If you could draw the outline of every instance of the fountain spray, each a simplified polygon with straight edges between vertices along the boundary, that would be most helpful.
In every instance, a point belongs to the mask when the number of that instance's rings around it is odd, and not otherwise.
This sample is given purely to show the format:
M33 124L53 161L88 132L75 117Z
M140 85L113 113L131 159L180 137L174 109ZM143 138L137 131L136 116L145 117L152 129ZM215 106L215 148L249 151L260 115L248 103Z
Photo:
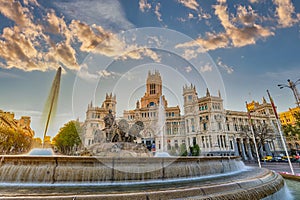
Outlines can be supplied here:
M46 134L48 129L49 124L52 118L50 117L55 115L56 111L57 104L59 92L60 87L61 71L62 70L61 67L59 67L56 74L54 79L52 85L47 101L45 105L44 112L45 116L47 114L45 129L44 131L43 138L42 148L44 148Z

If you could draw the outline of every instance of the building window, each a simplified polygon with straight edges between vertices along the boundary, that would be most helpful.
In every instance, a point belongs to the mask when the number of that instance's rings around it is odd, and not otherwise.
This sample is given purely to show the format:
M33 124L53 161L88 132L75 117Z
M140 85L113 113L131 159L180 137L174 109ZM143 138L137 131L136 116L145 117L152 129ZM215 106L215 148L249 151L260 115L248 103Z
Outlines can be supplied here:
M192 101L192 95L188 95L188 101Z
M155 94L156 93L155 88L155 84L151 83L153 84L150 84L150 94Z
M193 146L195 146L197 142L196 137L193 137Z
M192 132L195 132L195 127L194 118L191 119L191 124Z
M207 124L205 123L203 123L203 130L206 131L207 129Z
M149 105L149 107L151 107L155 106L155 103L154 102L150 102Z
M176 145L174 145L177 150L179 148L178 143L178 141L176 140L174 140L174 144Z
M219 130L223 129L222 128L221 123L219 121L218 126Z
M187 133L189 132L189 124L188 120L189 122L188 118L186 121Z

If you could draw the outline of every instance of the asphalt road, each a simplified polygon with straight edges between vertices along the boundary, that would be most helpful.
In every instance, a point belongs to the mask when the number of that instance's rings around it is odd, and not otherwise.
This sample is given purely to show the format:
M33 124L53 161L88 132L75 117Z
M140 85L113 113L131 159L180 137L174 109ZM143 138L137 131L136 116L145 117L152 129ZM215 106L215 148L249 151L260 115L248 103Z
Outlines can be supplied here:
M291 170L288 162L261 162L262 169L263 168L265 168L276 171L277 172L287 172L291 173ZM295 174L300 174L300 163L292 163L292 164ZM244 162L246 166L258 167L258 163L251 162L251 163L247 162Z

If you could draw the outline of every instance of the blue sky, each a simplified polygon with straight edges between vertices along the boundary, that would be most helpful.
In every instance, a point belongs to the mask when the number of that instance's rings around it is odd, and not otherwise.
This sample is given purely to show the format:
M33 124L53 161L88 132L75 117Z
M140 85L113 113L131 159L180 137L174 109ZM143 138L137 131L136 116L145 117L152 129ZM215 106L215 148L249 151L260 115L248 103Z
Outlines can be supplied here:
M65 0L61 1L57 0L9 0L0 2L0 109L15 112L16 116L27 115L32 116L32 126L38 137L42 136L44 124L40 119L57 67L62 66L63 72L57 114L47 134L54 136L62 125L72 119L84 120L87 104L91 101L100 107L106 92L116 92L118 102L117 107L119 116L126 109L133 109L136 101L145 93L145 80L148 70L159 70L162 75L165 94L170 106L182 105L182 85L191 83L195 84L199 96L204 96L207 86L215 96L220 89L225 102L225 109L245 111L244 101L260 101L269 89L280 112L296 105L291 89L285 88L280 90L276 84L287 83L287 79L294 81L300 78L299 40L300 36L300 2L295 0L255 0L235 1L221 0L211 1L189 0L167 0L163 1L137 0Z

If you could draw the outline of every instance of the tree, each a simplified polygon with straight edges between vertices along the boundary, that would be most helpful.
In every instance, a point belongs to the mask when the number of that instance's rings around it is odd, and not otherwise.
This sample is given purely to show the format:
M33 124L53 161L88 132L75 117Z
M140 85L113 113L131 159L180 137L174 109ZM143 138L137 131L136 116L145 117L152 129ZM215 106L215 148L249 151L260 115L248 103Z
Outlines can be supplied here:
M192 148L192 153L191 151L192 155L193 156L199 156L200 154L200 148L198 144L195 144Z
M32 136L28 135L21 129L17 129L17 130L7 127L0 127L0 152L4 153L5 154L18 154L28 152L31 146L31 144L33 139Z
M274 130L266 123L261 123L257 126L254 126L253 128L255 137L257 141L257 146L259 153L260 151L260 156L264 157L263 156L268 153L268 149L265 149L265 143L267 143L267 141L271 141L275 139ZM254 144L253 145L254 147Z
M184 144L183 142L180 146L180 156L187 156L188 154L186 146L185 142Z
M80 134L81 136L82 130L78 121L74 121L72 120L65 124L64 125L62 128L60 128L59 132L53 139L54 144L60 153L68 155L70 155L74 153L73 150L74 148L79 146L81 143Z

